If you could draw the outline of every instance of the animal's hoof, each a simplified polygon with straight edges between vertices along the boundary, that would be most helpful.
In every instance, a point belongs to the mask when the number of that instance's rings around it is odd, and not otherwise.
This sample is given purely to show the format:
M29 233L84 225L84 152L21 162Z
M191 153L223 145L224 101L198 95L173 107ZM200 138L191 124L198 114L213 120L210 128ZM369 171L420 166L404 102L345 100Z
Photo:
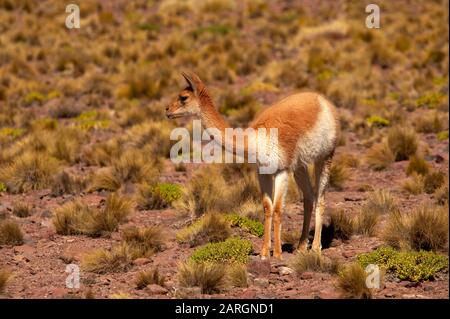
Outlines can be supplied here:
M321 246L318 247L312 246L311 250L316 253L320 254L321 252Z
M278 260L283 260L283 258L281 254L277 255L274 255L274 258Z
M308 245L307 243L301 243L303 244L299 244L296 251L298 252L302 252L307 251Z

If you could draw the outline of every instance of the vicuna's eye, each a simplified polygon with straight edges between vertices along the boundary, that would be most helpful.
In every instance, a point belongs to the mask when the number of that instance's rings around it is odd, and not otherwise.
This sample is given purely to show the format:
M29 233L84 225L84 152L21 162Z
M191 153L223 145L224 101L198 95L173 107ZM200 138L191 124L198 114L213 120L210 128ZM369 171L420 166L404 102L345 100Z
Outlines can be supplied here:
M179 97L180 101L185 102L188 98L188 96L181 96Z

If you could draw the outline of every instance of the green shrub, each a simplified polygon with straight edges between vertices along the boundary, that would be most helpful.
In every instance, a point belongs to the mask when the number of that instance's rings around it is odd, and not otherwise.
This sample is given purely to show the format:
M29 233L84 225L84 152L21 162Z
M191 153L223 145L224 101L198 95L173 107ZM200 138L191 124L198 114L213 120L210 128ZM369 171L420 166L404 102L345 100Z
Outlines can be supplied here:
M233 214L228 216L227 217L229 221L230 221L232 226L236 226L239 227L253 235L260 237L262 237L264 232L264 226L261 222L253 220L247 217L238 215L239 214Z
M416 107L420 107L424 106L430 108L437 108L440 104L445 102L445 95L442 94L438 92L430 92L423 95L416 100Z
M433 279L438 272L447 268L448 268L448 258L445 256L437 254L433 252L419 251L420 252L406 251L398 251L391 247L381 247L370 253L361 254L357 256L358 261L364 268L369 264L375 264L395 273L398 278L404 280L408 280L416 282Z
M145 185L140 188L139 192L138 203L140 207L147 209L160 209L168 207L172 202L178 199L183 195L182 190L180 186L176 184L168 183L158 183L153 186L149 186Z
M14 138L22 136L24 132L24 130L20 128L14 128L7 127L0 129L0 137L5 136Z
M25 96L24 100L24 104L26 105L30 105L34 103L35 102L39 104L43 103L45 101L45 97L42 93L34 91L32 91Z
M373 115L374 116L370 116L366 121L369 126L374 127L384 127L389 126L390 122L390 121L386 119L379 116Z
M190 258L192 261L201 262L203 261L208 262L216 262L239 263L246 263L248 259L248 255L252 252L253 248L251 241L237 238L230 238L223 242L214 243L210 243L203 246L195 250Z
M437 138L442 141L450 139L449 138L449 131L447 130L445 131L443 131L437 134Z
M0 183L0 194L2 192L6 192L7 188L5 184L1 182Z

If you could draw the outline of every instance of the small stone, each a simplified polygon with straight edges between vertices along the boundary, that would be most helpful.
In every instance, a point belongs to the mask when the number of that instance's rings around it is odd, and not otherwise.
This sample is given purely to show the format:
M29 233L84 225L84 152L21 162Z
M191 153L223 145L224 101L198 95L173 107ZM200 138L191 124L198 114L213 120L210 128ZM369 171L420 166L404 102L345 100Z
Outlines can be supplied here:
M424 289L424 291L432 291L435 289L431 286L425 286Z
M294 271L293 269L288 267L283 266L278 268L279 272L279 273L281 276L288 275L292 274Z
M145 289L145 291L152 295L156 295L167 294L168 292L169 291L165 288L159 285L155 284L149 284Z
M313 273L311 272L303 272L300 277L300 278L304 280L308 280L313 278Z
M138 258L134 260L133 263L138 266L146 265L146 264L150 263L150 259L146 258Z
M254 281L254 285L258 286L259 287L265 288L269 287L269 280L266 278L255 278Z

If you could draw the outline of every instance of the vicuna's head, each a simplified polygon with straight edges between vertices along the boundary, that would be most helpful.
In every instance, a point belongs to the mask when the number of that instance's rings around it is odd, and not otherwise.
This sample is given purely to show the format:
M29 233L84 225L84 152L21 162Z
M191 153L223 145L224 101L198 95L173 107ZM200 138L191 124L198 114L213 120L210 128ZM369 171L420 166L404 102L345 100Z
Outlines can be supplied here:
M188 74L183 72L182 74L186 81L188 86L179 92L175 99L166 108L166 114L169 119L177 118L181 117L194 116L196 117L200 115L201 107L201 92L205 93L203 84L199 77L193 73Z

